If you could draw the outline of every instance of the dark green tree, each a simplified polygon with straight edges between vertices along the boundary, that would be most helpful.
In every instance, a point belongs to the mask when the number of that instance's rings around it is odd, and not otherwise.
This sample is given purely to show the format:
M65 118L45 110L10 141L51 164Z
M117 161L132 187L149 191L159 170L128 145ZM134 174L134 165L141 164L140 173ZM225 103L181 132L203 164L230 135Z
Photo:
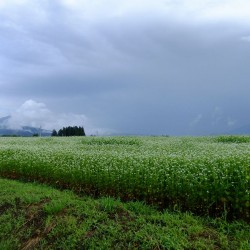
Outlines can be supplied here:
M74 127L70 126L66 127L64 127L58 131L57 136L86 136L85 132L83 127L79 127L75 126Z
M58 136L63 136L63 132L61 128L58 132Z
M58 134L56 130L54 128L51 135L52 136L57 136Z

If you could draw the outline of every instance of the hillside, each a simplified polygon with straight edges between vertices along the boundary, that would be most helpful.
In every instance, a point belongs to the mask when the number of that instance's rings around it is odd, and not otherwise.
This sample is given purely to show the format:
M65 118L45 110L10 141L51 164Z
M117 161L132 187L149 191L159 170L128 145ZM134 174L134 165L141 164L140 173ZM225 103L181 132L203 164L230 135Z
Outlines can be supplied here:
M51 135L51 131L33 127L29 126L20 126L20 129L16 129L10 128L9 129L8 122L11 117L12 116L8 116L0 118L0 136L14 136L12 135L21 136L33 136L34 134L38 134L42 136L49 136ZM17 125L18 127L18 124Z

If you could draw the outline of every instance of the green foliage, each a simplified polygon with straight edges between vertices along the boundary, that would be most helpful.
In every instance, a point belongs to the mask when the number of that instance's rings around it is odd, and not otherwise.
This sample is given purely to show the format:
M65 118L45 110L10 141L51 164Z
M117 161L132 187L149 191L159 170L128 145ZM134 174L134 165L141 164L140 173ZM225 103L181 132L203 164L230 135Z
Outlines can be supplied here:
M249 221L250 170L249 166L250 158L250 143L225 143L215 142L215 137L194 138L182 137L88 137L83 139L75 137L65 138L52 137L48 138L2 138L0 146L0 175L9 177L49 183L53 185L74 190L80 193L88 193L95 196L106 195L114 197L119 197L123 200L140 200L160 207L175 210L192 211L193 213L214 216L224 215L226 219L242 218Z
M54 136L85 136L85 132L83 127L79 127L75 126L74 127L68 126L69 127L64 127L58 131L58 134L56 130L53 130L51 135Z
M22 249L134 249L221 249L236 249L249 250L250 226L246 223L238 221L229 223L220 219L203 219L187 213L158 211L140 202L128 202L124 203L111 197L104 197L100 199L95 199L85 196L79 197L71 192L61 191L45 186L32 183L23 183L0 178L0 249L9 249L13 250Z
M228 135L222 135L224 136L219 136L214 139L218 142L225 143L249 143L250 141L250 136L244 136Z
M58 136L58 134L56 130L54 128L51 135L52 136Z
M115 199L111 197L103 197L99 199L100 206L100 210L111 213L111 212L115 212L118 208L119 210L119 206L121 206L121 204L120 200Z
M139 146L141 143L141 141L139 139L130 137L126 137L120 136L122 137L97 137L85 138L83 141L82 139L82 143L88 145L103 146L107 145L116 146L135 145Z
M62 211L66 206L67 205L66 202L65 202L61 200L59 201L53 201L48 204L47 203L44 207L44 211L48 214L51 215L56 214Z

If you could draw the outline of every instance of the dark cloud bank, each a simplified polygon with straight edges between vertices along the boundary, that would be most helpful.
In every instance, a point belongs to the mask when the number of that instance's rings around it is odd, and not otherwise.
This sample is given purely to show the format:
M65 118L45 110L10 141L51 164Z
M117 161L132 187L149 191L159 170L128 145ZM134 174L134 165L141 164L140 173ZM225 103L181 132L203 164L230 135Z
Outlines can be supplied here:
M147 8L141 10L137 5L119 9L112 1L96 10L83 2L81 9L74 7L73 2L69 6L62 3L71 1L31 1L24 1L24 5L16 5L13 0L13 4L0 5L0 116L12 114L11 125L27 123L35 125L41 124L48 129L70 123L85 123L91 133L97 131L101 134L117 133L142 134L199 135L225 133L250 124L249 108L250 76L250 35L249 20L238 20L228 17L224 18L212 17L208 19L197 16L178 17L176 9L169 15L159 8L150 9L150 1L147 1ZM180 1L180 10L185 13L185 9Z

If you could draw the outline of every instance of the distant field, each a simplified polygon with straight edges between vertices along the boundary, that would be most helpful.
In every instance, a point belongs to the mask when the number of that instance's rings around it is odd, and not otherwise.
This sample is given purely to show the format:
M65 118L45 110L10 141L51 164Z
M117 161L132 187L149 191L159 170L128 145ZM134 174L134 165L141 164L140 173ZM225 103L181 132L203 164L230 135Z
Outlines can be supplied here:
M218 137L88 137L48 138L0 138L0 175L11 178L43 182L65 188L69 188L79 193L87 193L95 196L108 195L119 197L123 200L142 200L160 207L192 211L197 214L216 216L222 214L230 219L237 218L249 219L250 153L250 137L220 136Z

